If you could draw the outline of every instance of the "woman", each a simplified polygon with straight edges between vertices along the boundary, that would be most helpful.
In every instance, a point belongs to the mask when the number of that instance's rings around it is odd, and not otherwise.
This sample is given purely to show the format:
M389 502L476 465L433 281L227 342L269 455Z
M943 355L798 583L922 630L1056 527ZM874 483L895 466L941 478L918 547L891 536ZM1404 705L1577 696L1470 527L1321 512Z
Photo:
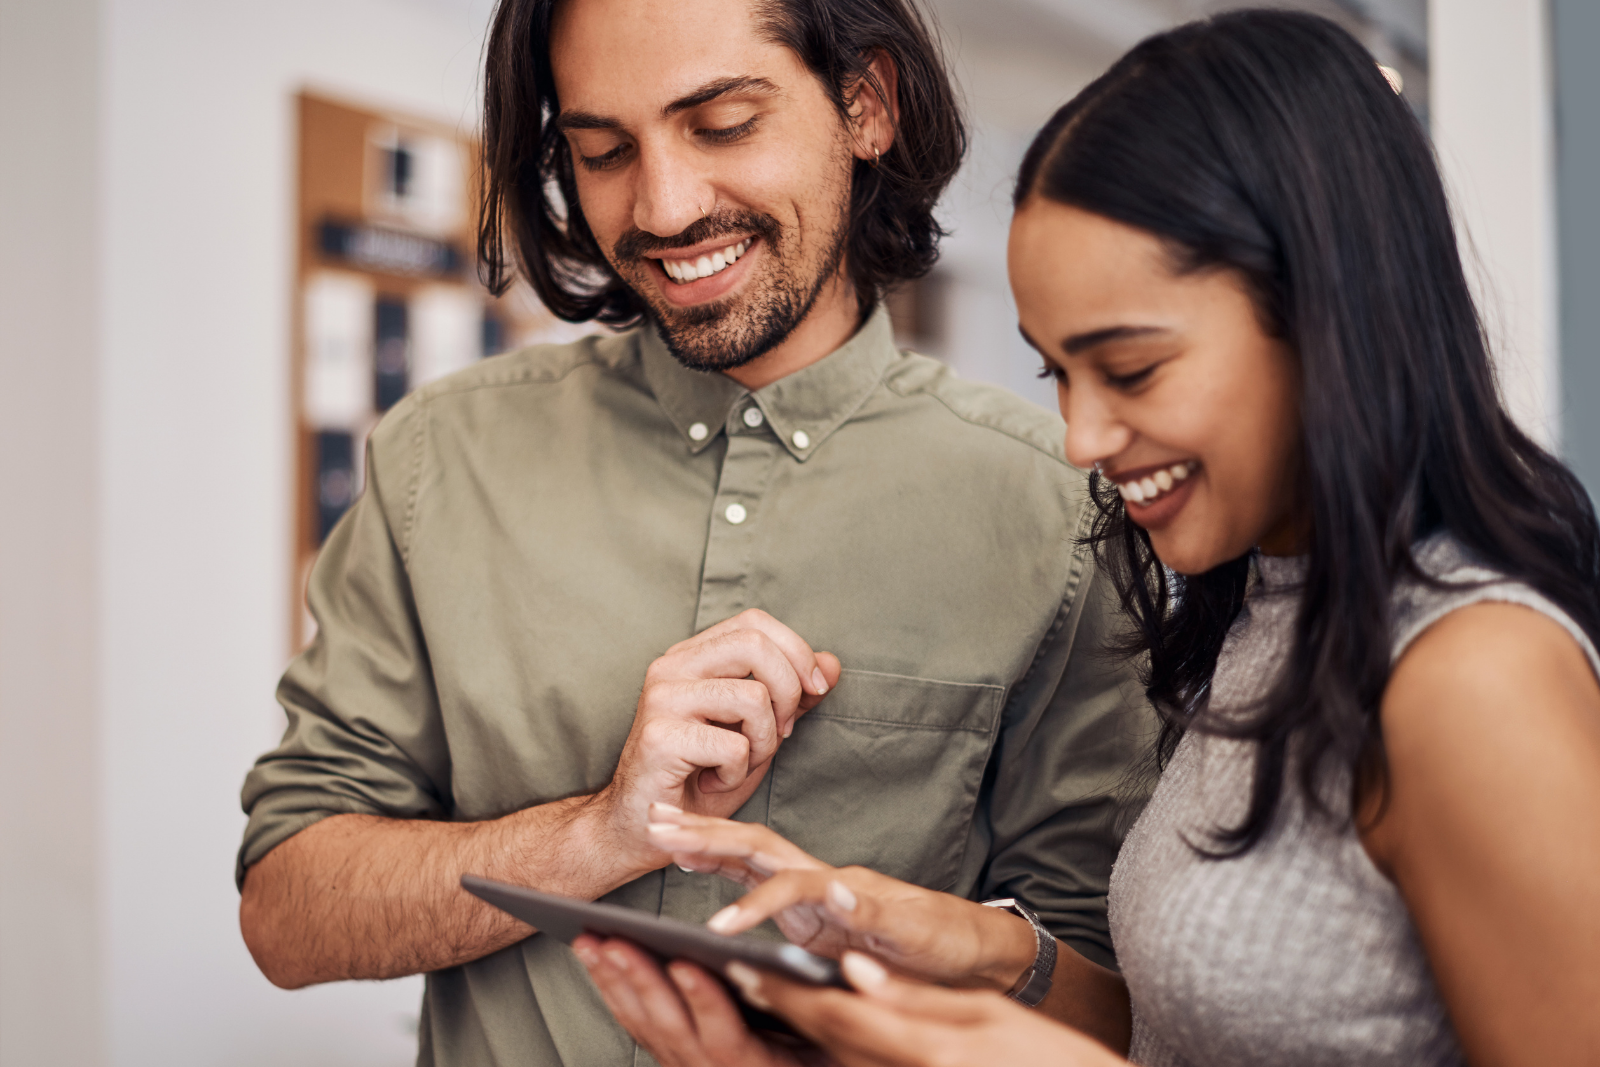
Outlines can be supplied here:
M1165 726L1162 781L1119 856L1109 906L1122 979L1062 950L1051 997L1031 1013L990 992L941 989L900 980L863 954L844 957L857 993L809 989L740 970L746 998L781 1013L843 1064L1115 1063L1174 1064L1574 1064L1600 1061L1600 553L1595 513L1574 477L1514 427L1501 405L1425 134L1359 44L1330 23L1304 15L1248 11L1184 27L1144 42L1051 119L1021 166L1009 257L1022 328L1057 382L1071 460L1096 469L1097 547L1118 582ZM791 936L824 951L862 950L914 978L998 989L1027 974L1035 958L1016 918L857 870L828 870L763 830L658 810L655 840L681 863L745 880L756 888L714 926L734 931L776 915ZM749 1036L705 974L675 963L675 991L625 946L585 943L582 952L617 1014L669 1063L793 1063L792 1054Z

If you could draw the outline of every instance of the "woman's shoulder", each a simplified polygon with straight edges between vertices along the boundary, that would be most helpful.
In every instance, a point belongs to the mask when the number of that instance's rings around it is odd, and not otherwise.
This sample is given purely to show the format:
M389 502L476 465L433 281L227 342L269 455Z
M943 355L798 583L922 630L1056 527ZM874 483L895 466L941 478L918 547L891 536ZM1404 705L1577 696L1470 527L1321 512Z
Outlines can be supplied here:
M1516 606L1536 612L1558 626L1574 641L1596 674L1600 676L1600 656L1592 640L1566 611L1532 586L1489 566L1450 533L1437 533L1416 544L1412 555L1423 577L1405 576L1396 584L1391 609L1391 662L1397 664L1417 643L1419 638L1453 613L1475 606ZM1483 644L1482 653L1491 654L1505 641L1504 653L1516 652L1514 646L1561 640L1558 632L1547 627L1521 625L1529 618L1517 612L1479 610L1471 613L1472 619L1454 618L1447 634L1441 630L1429 644L1431 652L1454 655Z

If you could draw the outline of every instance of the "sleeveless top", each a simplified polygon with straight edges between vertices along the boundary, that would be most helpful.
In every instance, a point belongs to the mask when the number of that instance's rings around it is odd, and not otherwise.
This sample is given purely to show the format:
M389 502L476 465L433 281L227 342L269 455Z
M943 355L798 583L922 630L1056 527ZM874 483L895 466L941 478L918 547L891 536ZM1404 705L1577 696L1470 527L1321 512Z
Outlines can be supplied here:
M1147 1067L1266 1067L1360 1064L1366 1067L1415 1067L1465 1063L1403 897L1372 863L1347 815L1348 791L1330 790L1334 819L1310 813L1294 785L1287 784L1275 824L1252 850L1237 858L1213 860L1197 855L1188 842L1205 846L1209 829L1237 824L1245 811L1252 781L1253 744L1190 732L1181 740L1144 812L1130 831L1113 870L1108 906L1112 938L1133 1002L1132 1062ZM1212 685L1211 710L1245 709L1270 687L1291 646L1305 560L1257 556L1253 583L1223 645ZM1454 539L1437 535L1419 544L1415 557L1424 572L1448 581L1490 583L1464 589L1433 589L1411 580L1396 587L1392 616L1392 663L1426 627L1454 609L1485 600L1523 604L1556 620L1575 638L1600 675L1596 648L1566 614L1532 589L1477 565Z

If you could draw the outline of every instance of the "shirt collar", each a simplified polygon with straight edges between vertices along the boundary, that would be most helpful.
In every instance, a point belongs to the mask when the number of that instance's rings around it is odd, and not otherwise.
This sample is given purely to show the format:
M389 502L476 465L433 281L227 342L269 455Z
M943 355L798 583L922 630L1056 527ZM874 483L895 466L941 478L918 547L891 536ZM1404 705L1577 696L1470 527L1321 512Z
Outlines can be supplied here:
M796 459L804 461L866 402L898 355L888 312L880 305L850 340L822 359L752 394L724 374L693 370L677 362L653 327L642 330L640 343L645 380L693 454L705 449L744 410L756 405L777 438Z

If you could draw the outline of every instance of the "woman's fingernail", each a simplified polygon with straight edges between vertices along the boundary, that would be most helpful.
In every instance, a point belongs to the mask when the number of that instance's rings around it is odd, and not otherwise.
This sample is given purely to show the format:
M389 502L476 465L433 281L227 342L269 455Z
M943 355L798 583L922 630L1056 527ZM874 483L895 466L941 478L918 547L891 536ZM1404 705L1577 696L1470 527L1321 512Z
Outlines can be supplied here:
M841 963L842 970L853 986L862 991L870 991L882 988L888 980L888 973L878 962L860 953L846 952Z
M679 988L685 992L692 992L698 987L697 979L693 972L686 968L673 968L670 972L672 978Z
M725 907L710 918L707 923L707 927L715 932L724 933L734 925L740 913L740 908L736 904Z
M675 814L683 814L683 809L661 801L656 801L651 804L651 810L658 809Z
M827 901L830 905L840 911L847 912L853 912L857 906L857 899L854 893L840 881L831 881L826 890Z
M824 674L819 667L814 667L812 677L813 684L817 695L824 695L828 690L828 686Z
M653 823L647 823L647 831L651 833L672 833L679 832L683 829L675 824Z
M695 871L695 870L680 863L674 865L681 871L687 874L699 873Z
M790 737L794 729L794 723L792 719L784 727L782 731L782 736L785 740Z
M592 968L597 965L599 961L599 957L591 946L587 945L574 945L573 950L580 960L587 967Z
M754 1006L763 1009L770 1009L773 1005L761 994L761 979L757 972L745 964L736 961L728 964L726 973L729 979L739 987L744 999Z
M619 949L611 949L606 951L606 957L609 962L620 970L627 971L630 965L625 953Z

